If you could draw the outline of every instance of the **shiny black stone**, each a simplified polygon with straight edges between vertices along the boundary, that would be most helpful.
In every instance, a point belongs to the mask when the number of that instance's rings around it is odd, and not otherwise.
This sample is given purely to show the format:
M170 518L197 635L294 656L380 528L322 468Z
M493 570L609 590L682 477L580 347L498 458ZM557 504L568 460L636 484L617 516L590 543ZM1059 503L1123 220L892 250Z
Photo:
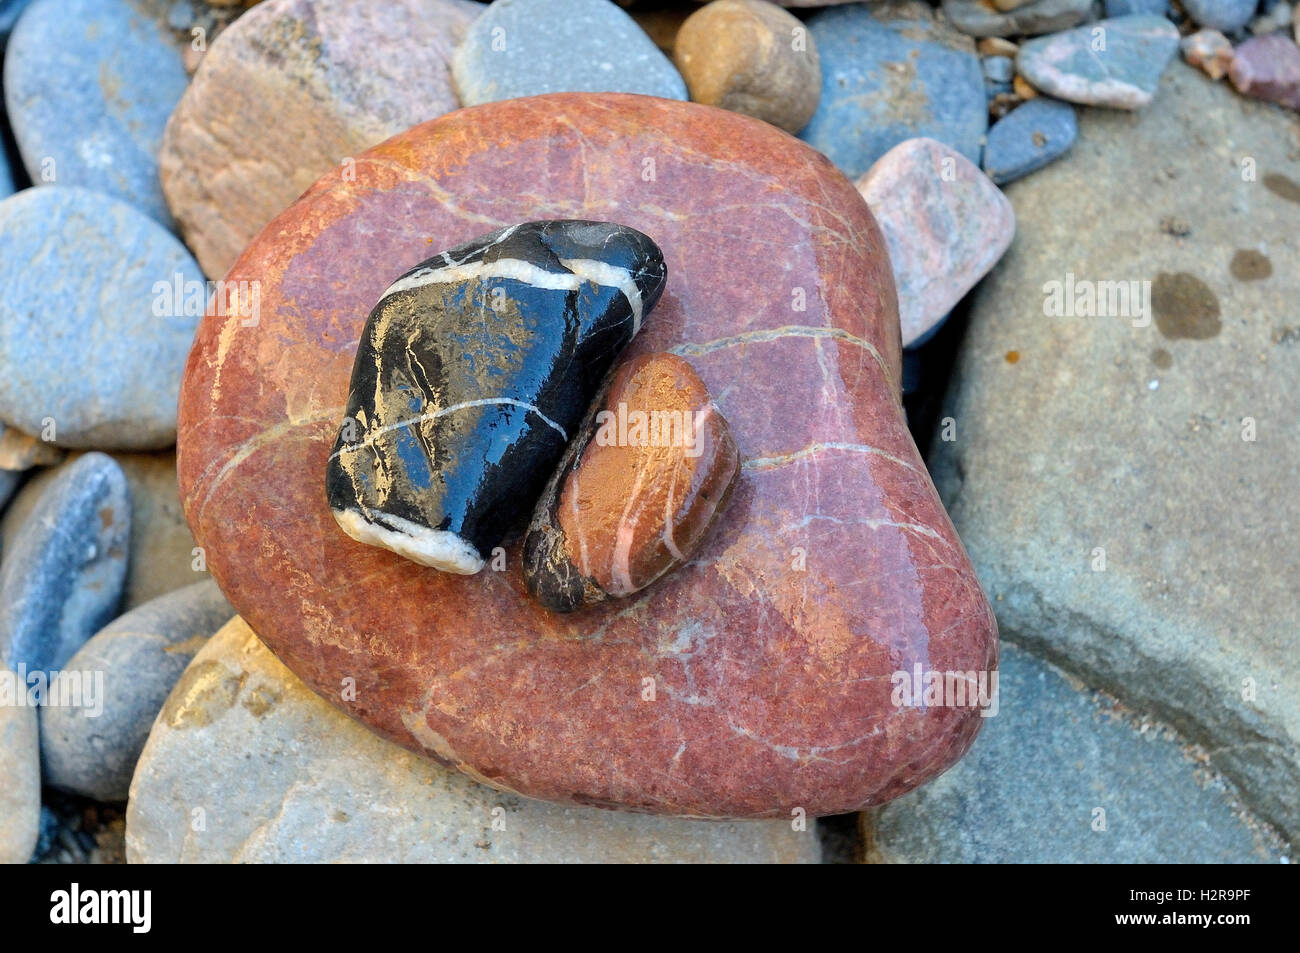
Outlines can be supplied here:
M461 573L477 572L503 536L527 517L614 362L660 296L667 279L661 250L645 234L615 223L543 220L512 226L451 249L416 266L392 284L370 314L357 351L345 417L327 465L326 496L340 526L353 537L438 568Z

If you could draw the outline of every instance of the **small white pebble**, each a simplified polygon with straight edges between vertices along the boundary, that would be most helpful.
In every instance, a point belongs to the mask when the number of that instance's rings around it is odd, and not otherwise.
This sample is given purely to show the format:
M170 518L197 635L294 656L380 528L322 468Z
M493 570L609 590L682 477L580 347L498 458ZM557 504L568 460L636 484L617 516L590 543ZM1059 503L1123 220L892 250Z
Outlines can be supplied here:
M1148 384L1148 388L1153 391L1159 388L1159 381L1153 378Z

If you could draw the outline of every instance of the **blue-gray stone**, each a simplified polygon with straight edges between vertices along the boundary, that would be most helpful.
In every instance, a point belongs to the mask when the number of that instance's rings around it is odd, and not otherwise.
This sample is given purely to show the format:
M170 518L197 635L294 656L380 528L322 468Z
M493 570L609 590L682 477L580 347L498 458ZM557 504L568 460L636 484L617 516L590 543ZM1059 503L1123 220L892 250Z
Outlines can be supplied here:
M1257 4L1257 0L1183 0L1183 6L1192 19L1200 26L1216 29L1226 34L1234 33L1243 28L1253 17Z
M65 665L69 672L103 672L101 711L63 707L44 707L40 713L43 772L46 783L101 801L126 801L135 766L157 715L178 678L207 638L236 614L214 582L208 580L173 591L124 614L93 636Z
M1035 88L1049 95L1072 102L1137 110L1153 98L1162 73L1179 46L1179 31L1165 18L1146 15L1131 15L1100 21L1060 33L1025 41L1017 56L1017 69Z
M1007 83L1012 80L1015 70L1013 58L1005 56L988 56L981 61L985 78L996 83Z
M872 830L870 859L879 862L1030 863L1224 863L1277 862L1284 856L1277 841L1234 806L1232 793L1222 781L1202 781L1203 767L1158 725L1135 726L1107 699L1072 685L1058 670L1007 643L1001 644L997 715L987 718L968 756L934 782L891 802L866 819Z
M1169 0L1105 0L1104 9L1106 18L1112 18L1136 14L1145 14L1157 16L1167 16L1170 7Z
M1062 155L1072 146L1077 136L1075 108L1069 104L1046 97L1037 97L1016 108L992 126L985 142L983 169L1000 186L1041 168Z
M102 453L89 453L68 464L44 493L14 539L6 541L6 554L0 566L0 663L16 670L23 664L28 673L62 668L87 639L111 620L119 602L125 577L130 535L130 498L126 478L117 463Z
M943 0L943 11L956 29L964 34L977 37L1035 35L1057 31L1073 26L1083 21L1091 9L1092 0L1035 0L1009 11L999 11L985 0Z
M819 107L800 137L829 157L850 179L863 175L880 156L902 141L920 136L936 139L978 164L982 138L987 128L987 103L982 72L972 42L933 17L927 6L915 4L895 5L871 10L859 3L822 10L807 22L821 59L823 82Z
M80 186L115 195L170 227L171 220L158 179L157 155L165 124L189 81L179 52L160 24L125 0L35 0L20 19L9 40L4 63L4 91L9 119L25 166L33 183Z
M156 222L123 202L85 189L55 186L28 189L0 202L0 398L0 420L63 447L102 449L158 449L175 443L175 420L181 373L207 295L202 273L185 246Z
M676 100L688 99L686 85L676 69L634 20L609 0L495 0L473 24L452 59L452 76L462 104L468 106L518 97L565 91L638 93Z

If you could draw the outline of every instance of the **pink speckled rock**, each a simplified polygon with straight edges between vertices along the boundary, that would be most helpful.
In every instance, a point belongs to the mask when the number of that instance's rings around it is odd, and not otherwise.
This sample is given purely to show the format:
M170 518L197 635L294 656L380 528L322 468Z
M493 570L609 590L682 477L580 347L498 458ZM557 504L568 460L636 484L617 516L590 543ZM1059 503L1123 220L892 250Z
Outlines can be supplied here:
M458 107L447 62L482 6L465 0L389 0L383 3L359 3L352 0L267 0L241 16L212 43L199 70L169 119L159 157L159 174L168 205L205 273L214 278L224 274L253 235L329 169L340 179L351 175L351 158L397 132Z
M626 94L553 94L463 109L403 133L358 157L355 182L325 177L271 223L240 257L226 279L261 282L260 322L210 314L203 320L187 368L179 419L179 478L188 519L225 594L266 644L318 694L388 738L497 787L551 800L692 816L781 817L846 812L890 799L938 775L968 749L982 721L974 707L900 706L890 676L902 670L979 671L996 666L995 620L909 434L899 400L899 326L884 239L854 187L822 155L763 122L710 107ZM348 537L336 525L323 493L325 464L343 412L355 350L369 310L392 278L433 253L509 223L538 218L610 219L646 232L665 252L668 286L625 356L667 351L687 358L730 425L742 466L726 510L689 564L632 597L566 615L547 612L525 590L518 540L506 543L504 568L470 577L440 573Z
M1014 237L1015 221L1012 206L995 184L965 157L933 139L915 138L899 144L880 158L856 185L872 210L886 238L898 293L903 346L909 346L926 336L1003 255Z
M1300 111L1300 47L1282 33L1253 37L1236 48L1232 65L1229 71L1229 78L1236 89L1244 94Z

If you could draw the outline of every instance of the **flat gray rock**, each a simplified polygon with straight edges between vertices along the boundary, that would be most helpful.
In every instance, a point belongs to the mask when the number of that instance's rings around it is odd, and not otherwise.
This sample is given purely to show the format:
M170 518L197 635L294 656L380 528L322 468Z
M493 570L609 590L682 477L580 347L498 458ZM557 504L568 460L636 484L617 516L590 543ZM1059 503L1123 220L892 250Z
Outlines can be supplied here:
M1062 30L1074 26L1084 20L1091 8L1092 0L1034 0L1012 10L1000 11L983 0L943 0L942 8L947 17L959 31L973 37L1036 35Z
M264 647L244 621L236 616L199 651L165 703L138 764L128 806L126 842L129 862L174 862L642 863L649 862L816 863L821 858L815 822L798 831L787 821L710 822L556 805L495 791L386 742L317 697Z
M52 186L28 189L0 202L0 240L6 250L0 258L0 419L22 430L61 446L97 449L156 449L174 444L177 400L181 375L197 323L208 297L203 275L186 249L158 223L124 203L84 188Z
M215 583L209 580L170 593L122 615L91 638L66 664L67 671L103 673L102 691L94 708L46 707L41 710L41 744L46 783L101 801L125 801L136 763L158 712L189 661L213 633L235 614Z
M680 100L688 99L686 84L675 67L632 18L608 0L495 0L472 25L452 60L452 78L463 105L469 106L511 98L556 92L629 92Z
M870 846L867 861L891 863L1222 863L1277 862L1284 854L1267 831L1233 805L1233 792L1218 779L1202 779L1200 765L1159 725L1135 722L1109 700L1069 682L1057 669L1004 642L999 659L999 706L964 759L937 780L863 817Z
M1235 781L1253 811L1294 839L1300 828L1300 496L1295 491L1300 431L1294 396L1300 392L1300 272L1300 191L1292 149L1292 122L1275 108L1245 100L1181 62L1171 65L1153 107L1138 115L1085 109L1071 156L1007 187L1019 230L1011 250L974 293L970 325L943 415L953 417L956 440L935 439L931 470L1007 636L1138 710L1158 718L1210 752L1213 767ZM1100 286L1103 308L1086 301L1099 282L1139 281L1127 310L1117 287ZM1150 322L1141 315L1142 281L1150 281ZM1073 282L1074 315L1065 308L1066 283Z
M1179 48L1178 28L1162 17L1136 14L1101 21L1071 30L1031 40L1021 46L1017 59L1017 68L1027 81L1042 92L1070 102L1135 110L1150 102L1164 69Z
M6 541L4 558L0 565L0 663L16 670L21 664L27 671L60 669L85 641L112 618L120 599L125 574L130 533L130 504L126 481L119 466L108 456L94 452L78 459L47 487L21 530Z

